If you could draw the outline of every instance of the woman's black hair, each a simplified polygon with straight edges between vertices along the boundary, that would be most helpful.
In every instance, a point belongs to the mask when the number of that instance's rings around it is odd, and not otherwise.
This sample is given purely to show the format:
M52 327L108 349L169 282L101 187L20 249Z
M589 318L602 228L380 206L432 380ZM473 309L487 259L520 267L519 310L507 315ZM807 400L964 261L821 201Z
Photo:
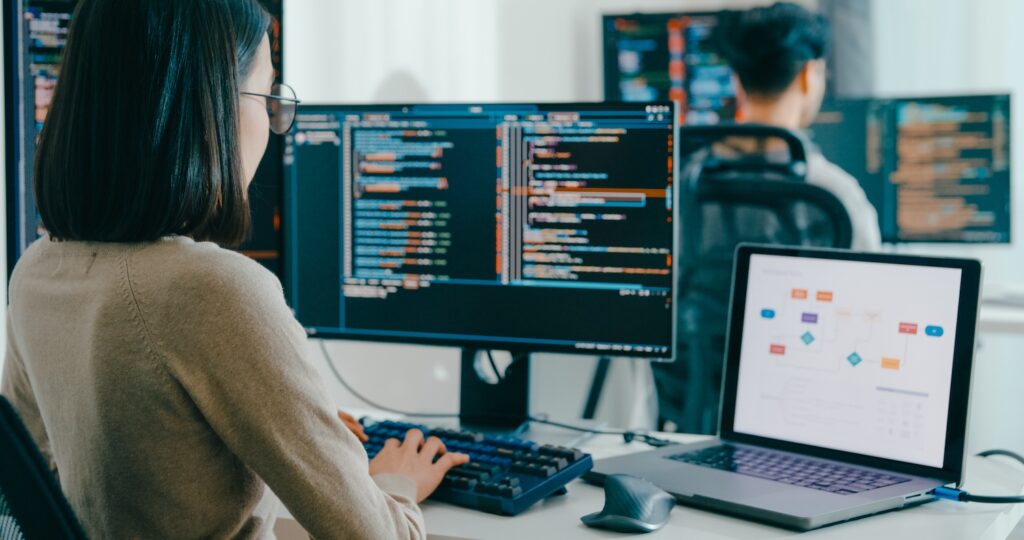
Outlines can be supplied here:
M143 242L170 235L182 235L232 246L242 242L249 233L250 217L239 143L238 105L240 85L248 75L261 42L270 27L271 17L256 0L82 0L74 13L60 75L53 101L39 139L35 160L34 189L43 225L53 239L110 242Z
M712 39L722 57L730 64L748 94L771 97L781 94L794 80L808 61L820 59L826 55L830 32L830 25L824 17L796 4L785 2L779 2L770 6L756 8L745 11L726 11L721 14Z

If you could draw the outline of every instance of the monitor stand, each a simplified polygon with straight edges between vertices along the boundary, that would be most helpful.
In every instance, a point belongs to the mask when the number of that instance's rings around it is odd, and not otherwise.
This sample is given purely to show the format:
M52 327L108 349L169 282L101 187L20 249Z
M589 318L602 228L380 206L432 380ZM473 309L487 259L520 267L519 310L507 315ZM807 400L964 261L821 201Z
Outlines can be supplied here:
M461 370L460 421L462 428L478 432L512 434L520 430L530 416L529 409L530 362L529 353L520 351L511 351L513 360L499 379L495 373L496 380L486 380L484 374L493 372L486 360L486 350L466 348L462 350Z

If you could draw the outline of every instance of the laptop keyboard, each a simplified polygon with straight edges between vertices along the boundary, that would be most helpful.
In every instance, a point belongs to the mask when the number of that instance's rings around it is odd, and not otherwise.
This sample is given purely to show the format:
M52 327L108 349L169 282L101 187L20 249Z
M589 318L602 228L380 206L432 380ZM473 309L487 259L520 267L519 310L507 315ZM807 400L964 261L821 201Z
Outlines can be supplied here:
M906 482L911 479L902 477L765 450L737 447L729 445L721 445L690 452L668 456L669 459L695 465L713 468L784 483L844 495L854 494Z

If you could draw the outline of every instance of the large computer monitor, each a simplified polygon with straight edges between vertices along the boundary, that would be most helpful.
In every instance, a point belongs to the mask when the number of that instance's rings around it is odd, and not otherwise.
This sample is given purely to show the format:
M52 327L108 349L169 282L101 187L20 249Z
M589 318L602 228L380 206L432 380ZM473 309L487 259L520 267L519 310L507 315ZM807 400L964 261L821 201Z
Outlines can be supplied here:
M672 103L646 104L302 105L286 150L286 289L297 318L314 337L423 343L521 352L545 351L668 359L674 354L673 308L675 224L674 180L676 135ZM463 409L465 413L468 377L464 368ZM487 402L502 402L490 388Z
M1010 157L1010 95L975 95L942 97L839 100L827 102L810 130L811 137L826 157L857 178L878 210L883 240L890 242L958 242L1007 243L1011 240Z
M14 0L4 3L5 131L6 139L7 250L8 275L24 250L42 233L34 195L32 174L36 140L45 120L60 71L60 66L71 20L79 0ZM253 230L252 238L240 249L279 275L282 269L281 252L281 206L283 137L271 136L267 151L250 188ZM261 0L276 20L271 34L272 60L280 76L282 69L281 28L282 0Z
M718 13L641 13L603 16L605 99L614 101L641 102L671 100L681 103L680 116L686 124L699 125L714 124L735 119L737 110L736 92L730 67L713 49L709 38L717 22Z

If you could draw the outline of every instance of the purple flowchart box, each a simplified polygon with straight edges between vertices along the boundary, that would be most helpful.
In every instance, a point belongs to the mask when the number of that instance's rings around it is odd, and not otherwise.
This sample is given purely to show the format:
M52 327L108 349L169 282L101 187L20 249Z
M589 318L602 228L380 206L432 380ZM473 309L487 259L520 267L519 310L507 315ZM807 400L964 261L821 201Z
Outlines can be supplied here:
M814 313L803 313L801 319L803 323L817 324L818 320L818 314Z

